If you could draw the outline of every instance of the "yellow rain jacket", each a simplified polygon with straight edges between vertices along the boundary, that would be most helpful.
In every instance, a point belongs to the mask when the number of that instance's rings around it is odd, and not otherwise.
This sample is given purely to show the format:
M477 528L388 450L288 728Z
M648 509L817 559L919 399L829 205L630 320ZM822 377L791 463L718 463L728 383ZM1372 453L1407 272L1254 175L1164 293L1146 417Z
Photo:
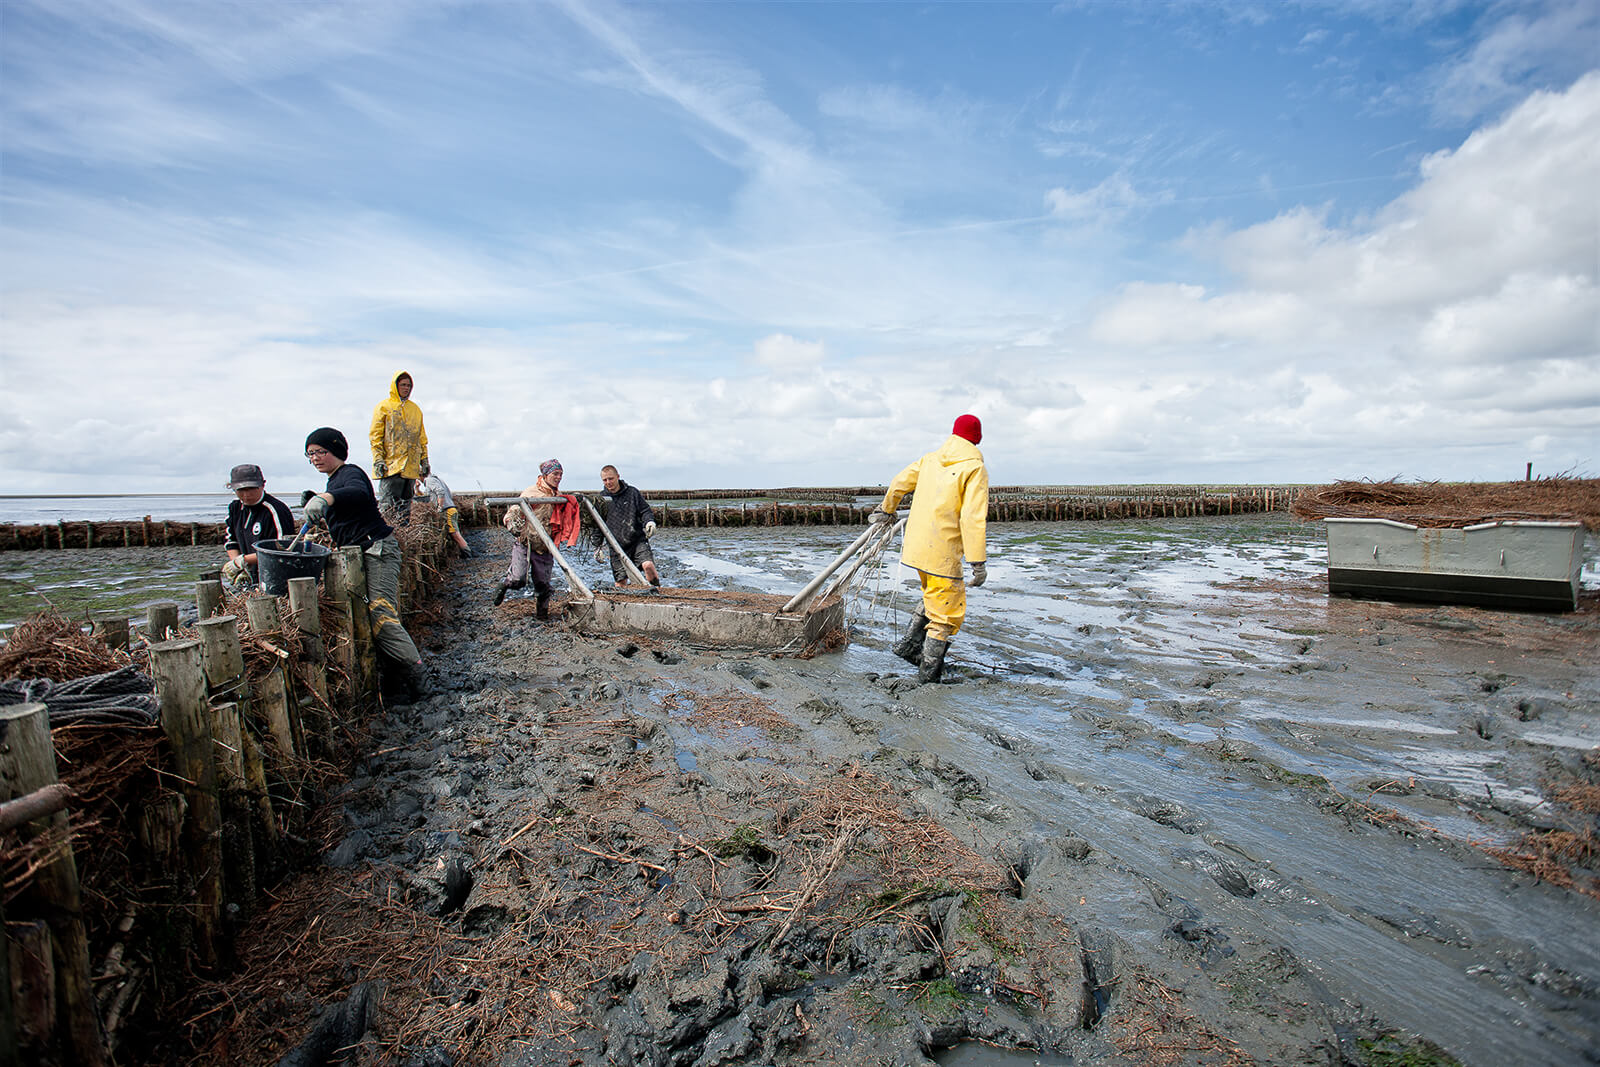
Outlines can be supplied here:
M422 413L416 402L399 397L397 382L400 377L409 376L406 371L399 371L392 379L388 398L375 407L370 430L370 441L374 462L383 464L386 477L402 476L412 479L421 478L428 455L428 448Z
M901 562L927 574L961 580L963 555L968 563L986 562L986 526L989 490L988 476L981 451L965 438L952 434L941 447L911 464L895 477L881 505L884 510L892 514L905 494L915 491L904 535Z

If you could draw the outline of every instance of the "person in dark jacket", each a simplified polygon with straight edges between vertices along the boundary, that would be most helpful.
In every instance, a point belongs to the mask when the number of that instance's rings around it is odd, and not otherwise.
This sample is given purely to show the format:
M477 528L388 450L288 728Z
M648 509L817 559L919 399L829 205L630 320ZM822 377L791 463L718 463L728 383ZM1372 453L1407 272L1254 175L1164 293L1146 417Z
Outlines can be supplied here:
M289 507L277 498L264 492L265 480L259 465L245 463L232 467L228 488L235 492L236 500L230 503L225 525L226 537L224 546L229 558L223 569L223 579L232 585L245 580L252 585L260 581L255 546L257 542L291 537L294 530L294 520Z
M401 554L394 532L381 515L371 481L362 469L347 462L348 445L341 431L325 426L314 431L306 438L305 453L313 467L328 477L324 493L308 495L303 504L306 521L324 521L337 547L354 545L363 549L367 605L375 646L393 666L413 702L425 695L425 680L420 653L400 620L398 609Z
M656 528L654 513L639 490L622 480L615 465L606 465L601 470L604 492L601 497L599 509L607 528L653 586L660 587L660 582L649 540ZM596 546L596 561L602 561L608 549L615 582L618 586L628 584L629 576L622 558L608 543L603 532L597 529L593 535Z

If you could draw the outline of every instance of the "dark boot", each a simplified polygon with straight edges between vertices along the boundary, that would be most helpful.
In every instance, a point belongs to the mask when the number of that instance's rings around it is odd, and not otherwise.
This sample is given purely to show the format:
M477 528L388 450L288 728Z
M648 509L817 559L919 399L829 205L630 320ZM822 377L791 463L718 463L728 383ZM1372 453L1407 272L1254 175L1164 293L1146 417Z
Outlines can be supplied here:
M405 665L402 671L403 685L408 702L416 703L429 697L429 688L425 670L421 661Z
M551 594L547 592L543 592L538 594L536 602L536 619L543 621L548 621L550 617L548 609Z
M493 606L497 607L502 604L510 587L507 583L501 582L498 585L492 600Z
M924 639L918 673L919 681L924 683L937 682L941 679L946 654L950 643L930 636Z
M925 634L928 623L926 615L920 613L913 618L906 636L892 647L894 654L913 665L920 665Z

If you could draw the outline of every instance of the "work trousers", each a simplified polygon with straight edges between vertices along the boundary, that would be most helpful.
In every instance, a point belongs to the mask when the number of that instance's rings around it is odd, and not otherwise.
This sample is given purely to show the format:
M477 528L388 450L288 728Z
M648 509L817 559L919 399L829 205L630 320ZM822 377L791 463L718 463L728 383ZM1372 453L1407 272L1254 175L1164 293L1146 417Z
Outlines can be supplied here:
M379 510L387 510L402 521L408 520L409 514L409 507L414 494L415 480L398 475L376 479L375 488Z
M399 614L399 588L402 565L401 554L397 539L392 534L375 543L364 552L367 605L375 646L381 654L397 662L410 665L418 663L421 658L418 650L402 623Z
M923 610L929 621L926 636L949 642L960 630L965 614L965 582L960 578L949 578L918 571L923 598Z
M640 537L635 543L624 545L629 558L642 570L645 563L654 561L653 552L647 538ZM621 557L613 547L609 554L614 580L618 584L625 584L632 580Z
M508 588L515 589L525 586L531 571L534 588L538 595L549 595L552 590L551 582L553 563L553 556L547 552L533 552L523 540L518 539L514 542L509 566L502 583Z

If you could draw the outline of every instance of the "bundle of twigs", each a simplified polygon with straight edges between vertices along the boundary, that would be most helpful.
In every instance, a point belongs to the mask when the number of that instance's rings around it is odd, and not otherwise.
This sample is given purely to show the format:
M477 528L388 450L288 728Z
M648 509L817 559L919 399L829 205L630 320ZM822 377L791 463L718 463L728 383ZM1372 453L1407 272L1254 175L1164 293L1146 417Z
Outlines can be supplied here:
M80 623L70 620L52 609L35 615L17 626L0 652L0 679L48 678L57 681L65 681L113 671L130 663L130 658L107 647L103 641L85 631Z
M1389 518L1423 527L1460 527L1486 522L1516 520L1576 520L1592 531L1600 531L1600 478L1582 478L1560 475L1536 480L1492 483L1462 483L1341 480L1326 486L1303 489L1297 496L1290 511L1299 519L1311 521L1332 517Z

